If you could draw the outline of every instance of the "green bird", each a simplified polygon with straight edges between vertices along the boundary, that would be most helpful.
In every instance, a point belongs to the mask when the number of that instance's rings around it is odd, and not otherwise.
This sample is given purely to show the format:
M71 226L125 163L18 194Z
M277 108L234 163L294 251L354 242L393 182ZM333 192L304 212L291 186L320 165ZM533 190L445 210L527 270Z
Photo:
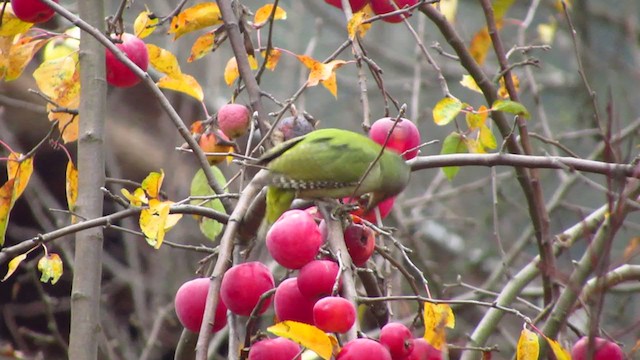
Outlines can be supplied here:
M410 177L410 168L399 154L387 149L365 136L351 131L330 128L313 131L305 135L288 140L267 151L259 158L257 163L267 167L270 173L267 194L267 206L266 215L268 223L273 223L283 213L289 209L294 198L314 199L347 197L352 195L357 197L366 194L370 194L366 211L371 210L380 202L401 192L406 186ZM364 175L375 160L368 173Z

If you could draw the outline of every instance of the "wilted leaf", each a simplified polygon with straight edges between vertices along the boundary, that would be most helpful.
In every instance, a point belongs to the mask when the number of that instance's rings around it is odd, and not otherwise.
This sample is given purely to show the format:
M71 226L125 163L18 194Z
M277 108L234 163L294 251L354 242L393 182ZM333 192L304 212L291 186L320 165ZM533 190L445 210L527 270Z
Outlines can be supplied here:
M63 57L44 62L33 72L33 76L40 91L47 96L51 98L57 98L60 87L73 80L74 73L76 72L76 63L72 57Z
M196 196L200 197L205 196L211 196L216 195L215 191L209 186L208 182L203 170L199 169L194 176L191 183L190 192L190 196ZM219 235L223 228L223 224L215 220L204 217L199 217L198 221L201 232L208 238L213 241ZM191 204L207 207L219 212L225 213L224 207L219 199L215 199L209 200L203 203L203 200L196 199L191 200ZM224 176L218 167L214 166L210 166L216 180L220 184L224 184L227 182Z
M571 360L571 356L569 352L565 349L556 341L550 338L543 335L544 338L546 339L550 346L556 358L556 360Z
M44 283L51 281L51 285L55 285L58 280L59 280L63 273L63 263L59 255L52 252L51 254L44 256L39 260L37 265L38 269L41 273L40 281Z
M491 45L491 41L490 36L488 32L488 28L486 26L474 34L470 44L469 51L478 64L481 65L485 62L486 56Z
M526 329L523 329L517 344L517 352L516 354L517 360L537 360L539 355L539 349L538 336L533 332Z
M15 16L9 4L2 15L2 20L0 28L0 37L12 37L16 35L24 33L31 28L35 24L22 21Z
M456 98L449 97L445 97L438 102L434 107L432 112L433 114L434 122L438 125L442 126L447 124L454 120L457 115L459 114L463 107L463 103Z
M273 4L266 4L260 8L255 12L254 21L254 28L260 28L266 24L269 20L269 16L273 10ZM274 16L274 20L286 19L287 17L286 11L284 11L279 5L276 9Z
M149 61L152 66L158 71L171 76L177 75L181 74L181 70L177 59L174 54L167 50L159 47L153 44L146 44L147 49L149 54Z
M71 160L67 163L66 174L66 182L65 186L66 190L66 197L69 210L73 212L74 211L78 193L78 171Z
M331 359L332 353L332 346L331 341L326 333L314 326L308 324L292 321L283 321L267 328L267 331L281 337L287 338L316 353L323 359L327 360Z
M169 31L169 34L174 34L174 40L175 40L187 33L218 24L222 24L221 14L218 5L214 2L207 2L198 4L186 9L172 19Z
M156 83L158 87L165 89L181 92L193 97L200 101L203 101L204 95L203 91L200 85L194 77L190 75L181 73L170 76L166 76L162 78Z
M262 51L261 54L263 58L267 58L265 67L270 70L274 71L276 67L281 55L281 51L277 49L271 49L269 53L268 59L265 55L266 55L266 51Z
M162 170L159 172L150 172L147 177L143 180L141 188L143 189L150 198L158 198L164 177L164 171Z
M22 73L37 51L39 51L41 47L45 45L48 40L46 39L39 39L31 37L25 37L27 38L22 38L10 48L8 67L5 76L5 80L9 81L17 79Z
M19 265L22 261L26 259L27 255L28 254L22 254L13 258L8 264L8 270L6 274L1 281L3 282L7 280L17 269Z
M158 17L153 13L148 10L144 10L137 17L134 22L134 35L141 39L145 38L154 32L159 21Z
M212 51L214 47L215 43L215 34L212 32L207 32L197 38L192 47L190 55L187 61L192 62L201 58Z
M482 146L486 149L496 149L497 147L497 143L496 139L491 130L487 125L483 124L480 128L479 135L479 141Z
M508 91L507 91L505 83L504 77L500 77L499 83L498 96L504 99L508 99L509 97ZM512 79L516 93L519 89L519 78L514 74L512 74Z
M465 118L469 129L474 130L480 128L483 124L484 126L488 113L486 106L482 105L477 111L471 111L466 113Z
M337 96L337 88L336 75L335 71L342 66L347 63L347 61L341 60L333 60L326 64L318 61L306 55L298 55L297 58L306 66L311 70L307 81L307 86L315 86L319 83L322 83L324 87L328 89L336 98Z
M453 132L444 139L441 152L442 155L447 154L464 153L468 151L467 147L460 134ZM447 167L443 167L442 170L446 177L451 181L455 176L459 170L459 166L451 166Z
M455 17L457 10L458 0L440 0L439 3L441 13L443 14L448 21L452 23L455 21Z
M424 339L437 350L442 350L444 345L446 344L446 338L445 327L454 328L455 324L455 318L452 310L448 304L434 304L425 302L424 307L424 314L423 316L425 328Z
M353 40L357 35L361 38L363 38L372 25L371 23L362 23L372 17L374 14L369 3L364 8L354 14L349 20L347 24L347 31L349 39Z
M529 119L530 115L526 108L520 103L514 101L508 100L496 100L492 105L491 110L496 111L501 111L518 115L524 116L524 117Z

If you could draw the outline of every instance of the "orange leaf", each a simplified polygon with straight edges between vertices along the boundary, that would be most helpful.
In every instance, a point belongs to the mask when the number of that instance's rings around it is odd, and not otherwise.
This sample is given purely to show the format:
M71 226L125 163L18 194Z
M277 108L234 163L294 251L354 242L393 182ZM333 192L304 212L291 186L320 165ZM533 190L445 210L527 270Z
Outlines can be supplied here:
M277 49L271 49L269 53L265 67L270 70L274 71L281 56L281 51ZM262 51L261 54L264 57L266 57L266 51Z
M472 56L478 64L482 65L484 62L488 51L491 45L491 41L490 36L488 32L488 28L484 27L475 34L472 39L469 50Z
M215 44L215 34L212 32L207 32L197 38L193 45L191 49L191 53L187 61L192 62L201 58L205 56L209 52L213 51Z
M46 283L51 281L52 286L59 280L63 273L63 263L59 255L52 253L51 254L44 256L39 260L37 265L38 269L42 274L40 280L41 282Z
M498 92L498 96L504 99L508 99L509 95L505 85L505 82L504 77L501 77L499 81L500 86ZM516 92L519 91L519 78L514 74L512 74L512 79Z
M337 88L335 70L348 62L341 60L334 60L327 63L322 63L306 55L298 55L297 58L306 66L311 70L307 82L307 86L315 86L321 83L337 98Z
M539 355L539 347L538 336L533 332L526 329L523 329L517 344L517 352L516 354L517 360L537 360Z
M455 318L452 310L448 304L434 304L425 302L424 307L424 315L423 315L425 327L424 339L437 350L441 350L446 344L446 338L445 327L454 328L455 324Z
M193 97L202 102L204 97L203 91L200 85L194 77L190 75L184 74L178 74L171 76L166 76L157 81L157 86L164 89L166 89L181 92Z
M169 30L169 34L174 34L174 40L175 40L187 33L191 32L210 26L222 23L221 14L218 5L214 2L207 2L198 4L186 9L172 19L171 25Z
M26 259L27 255L26 253L17 256L11 260L8 264L8 270L5 276L4 277L1 281L3 282L7 280L17 269L19 265L22 261Z
M69 210L73 212L75 210L75 206L78 194L78 171L71 160L67 163L66 174L66 181L65 185L67 202Z
M281 337L287 338L314 352L323 359L327 360L331 359L333 347L332 343L328 335L323 331L314 326L308 324L292 321L283 321L271 326L267 328L267 331Z
M2 16L2 20L0 28L0 37L12 37L16 35L24 33L31 28L35 24L22 21L15 16L10 6L8 3Z
M150 198L158 198L164 177L164 173L162 169L160 172L152 172L143 180L141 188L146 192Z
M231 57L233 58L229 59L225 67L224 74L225 83L229 86L231 86L239 76L239 72L237 62L235 57Z
M134 22L134 35L141 39L145 38L154 32L159 21L158 17L147 9L147 10L141 12L137 17Z
M633 237L625 248L623 254L623 258L625 263L626 262L632 258L636 252L636 251L640 245L640 237Z
M370 5L368 3L363 9L355 13L349 20L347 24L347 31L349 39L353 40L357 34L359 36L362 38L370 28L372 24L368 23L363 24L364 21L369 19L374 15Z
M254 28L260 28L266 24L269 20L270 15L273 10L273 4L266 4L260 8L255 12L254 21ZM287 17L286 11L278 6L275 11L274 20L286 19Z
M181 74L181 70L177 59L174 54L167 50L159 47L153 44L146 44L147 49L149 54L149 60L150 64L160 72L172 76Z
M6 81L9 81L17 79L31 60L35 54L49 40L45 39L35 39L31 37L27 37L21 39L10 48L8 68L6 74Z

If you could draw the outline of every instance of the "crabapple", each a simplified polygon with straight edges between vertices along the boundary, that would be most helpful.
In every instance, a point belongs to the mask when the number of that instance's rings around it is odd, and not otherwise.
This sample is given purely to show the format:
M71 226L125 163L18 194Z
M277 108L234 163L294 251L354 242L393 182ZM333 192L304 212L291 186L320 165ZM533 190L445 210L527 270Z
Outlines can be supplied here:
M261 296L266 292L274 288L274 280L272 275L268 268L263 264L259 262L247 262L232 267L226 271L221 282L220 295L223 301L230 311L235 314L248 316L256 306ZM258 314L264 313L267 309L271 302L271 297L263 302Z
M369 2L369 0L349 0L350 6L352 10L354 13L360 10L366 6ZM342 4L341 0L325 0L325 2L331 5L340 9L342 9Z
M413 348L409 355L403 359L405 360L442 360L442 355L440 351L436 349L431 345L423 338L417 338L413 339L412 338Z
M345 333L352 327L356 319L356 310L354 305L346 299L335 296L330 296L321 299L316 302L313 308L313 317L315 326L326 332Z
M180 286L175 296L175 307L176 313L181 324L187 329L193 332L199 332L200 330L205 310L207 295L209 288L210 278L198 278L186 282ZM219 299L216 307L214 323L212 330L214 332L221 330L227 324L227 320L226 316L227 308L223 302Z
M389 351L394 359L398 358L398 359L406 357L413 349L412 334L411 332L404 324L396 322L391 322L382 327L379 340Z
M417 147L420 145L421 139L419 131L413 122L407 119L402 118L396 123L394 118L385 117L374 122L371 127L369 133L370 138L380 145L384 145L389 131L393 128L386 144L386 147L400 154L404 154L405 160L409 160L417 156L418 152Z
M106 79L109 84L116 87L130 87L137 84L141 81L133 71L127 67L124 63L117 59L111 51L106 49ZM127 33L123 33L120 38L121 42L114 44L122 51L123 51L130 60L144 71L147 70L149 63L149 57L147 48L144 41L134 35Z
M592 360L623 360L625 356L621 348L615 343L599 337L594 337L595 343L593 356ZM571 356L573 360L587 360L589 339L587 335L586 336L578 340L574 345L572 349Z
M291 320L309 324L313 324L313 308L316 301L313 299L308 298L301 294L298 288L297 278L290 278L283 281L277 288L274 297L274 303L275 313L279 321Z
M47 4L39 0L11 0L11 7L16 17L25 22L34 23L42 23L48 21L55 15L55 11ZM58 0L54 0L55 4L59 2Z
M299 291L305 296L312 299L316 299L325 296L331 295L339 272L339 266L336 262L329 260L313 260L302 267L299 272L297 280Z
M390 1L394 1L399 10L407 6L412 6L416 4L418 0L371 0L371 7L374 13L378 15L386 14L392 12L397 10ZM409 14L404 14L402 15L395 15L387 17L382 18L383 21L391 23L397 23L402 22L404 18L409 16Z
M362 338L352 340L345 344L337 356L335 360L359 360L363 359L372 360L392 360L391 354L389 352L386 347L385 347L378 342L370 339Z
M300 136L304 135L315 130L314 123L301 114L295 114L297 115L282 118L275 126L272 136L273 142L277 144L291 139Z
M299 269L311 261L315 258L323 241L319 228L312 216L303 210L289 210L282 215L272 226L269 230L266 236L266 245L269 252L276 261L285 268L294 269Z
M350 255L354 264L359 267L364 266L373 253L375 246L375 237L373 231L369 228L361 224L351 223L353 224L348 225L344 232L344 240Z
M227 104L218 109L217 117L218 125L221 131L231 139L234 139L240 137L246 133L249 129L251 121L251 115L249 110L246 106L239 104Z
M300 346L296 343L286 338L279 337L275 339L264 339L253 344L250 348L248 358L250 360L282 360L280 359L293 360L300 359L300 356L295 357L300 353Z

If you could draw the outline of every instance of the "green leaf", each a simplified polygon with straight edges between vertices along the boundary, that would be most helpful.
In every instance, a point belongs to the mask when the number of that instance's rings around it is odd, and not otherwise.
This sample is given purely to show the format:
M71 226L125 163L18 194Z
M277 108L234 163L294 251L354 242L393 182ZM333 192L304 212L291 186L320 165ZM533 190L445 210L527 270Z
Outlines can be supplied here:
M447 124L454 120L457 115L459 114L463 107L463 103L458 99L449 97L445 97L438 102L433 109L433 114L434 122L438 125L442 126Z
M449 154L464 153L468 152L467 147L460 134L456 132L453 132L444 139L442 148L441 155ZM455 177L459 170L459 166L451 166L447 167L443 167L442 170L446 177L451 181Z
M191 196L210 196L215 195L214 190L210 188L203 170L199 169L194 176L191 184L190 193ZM200 231L208 238L213 242L223 229L223 224L215 220L209 218L199 217L198 219ZM206 200L195 199L190 201L192 205L197 205L204 206L219 212L226 213L220 199ZM220 184L226 184L226 179L218 167L214 166L210 166L216 180Z
M496 111L501 111L518 115L524 116L525 118L529 118L530 114L526 108L520 103L514 101L508 100L496 100L492 105L491 110Z

